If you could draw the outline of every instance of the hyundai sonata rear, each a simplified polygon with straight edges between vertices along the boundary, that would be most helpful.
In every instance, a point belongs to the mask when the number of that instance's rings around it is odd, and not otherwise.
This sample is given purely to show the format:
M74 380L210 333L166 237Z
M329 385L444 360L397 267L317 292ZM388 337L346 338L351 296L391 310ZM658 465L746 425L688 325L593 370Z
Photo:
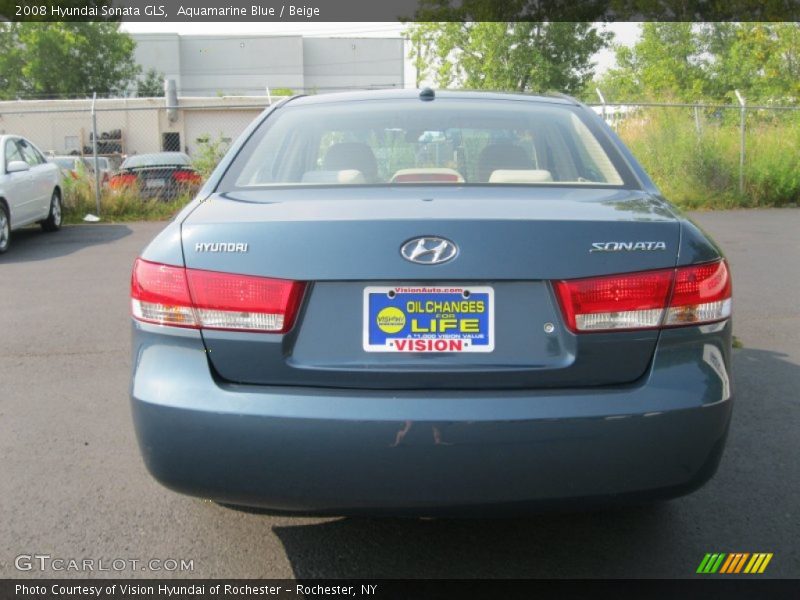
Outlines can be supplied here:
M134 366L131 391L134 420L144 460L155 478L176 491L229 503L294 512L340 514L498 514L673 497L696 489L712 476L721 457L731 412L731 284L728 266L714 243L667 203L614 133L589 109L567 98L466 93L394 91L295 98L268 109L239 139L196 198L144 251L134 265L131 285Z

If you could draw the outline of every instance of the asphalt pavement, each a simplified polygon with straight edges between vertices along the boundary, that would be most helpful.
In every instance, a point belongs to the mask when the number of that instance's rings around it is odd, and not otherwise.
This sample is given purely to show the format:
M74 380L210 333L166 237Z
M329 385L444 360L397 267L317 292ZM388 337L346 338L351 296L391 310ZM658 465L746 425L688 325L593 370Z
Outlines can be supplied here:
M731 263L734 282L735 334L744 346L734 352L735 409L727 448L716 478L692 495L650 507L574 514L550 514L510 520L428 520L279 517L228 510L211 502L179 495L161 487L147 474L137 448L129 412L130 341L128 303L130 267L137 254L164 225L159 223L72 225L53 235L33 229L15 232L11 251L0 258L0 577L107 576L144 577L358 577L362 578L427 577L691 577L706 552L774 552L765 576L800 577L800 393L800 209L770 210L701 213L693 216L723 247ZM40 570L34 560L31 570L17 570L31 562L19 555L49 555L52 559L95 560L93 572ZM140 562L152 559L161 560L161 571L143 570ZM191 561L192 570L171 571L171 561ZM127 562L120 572L111 567L115 558ZM100 558L108 571L98 571Z

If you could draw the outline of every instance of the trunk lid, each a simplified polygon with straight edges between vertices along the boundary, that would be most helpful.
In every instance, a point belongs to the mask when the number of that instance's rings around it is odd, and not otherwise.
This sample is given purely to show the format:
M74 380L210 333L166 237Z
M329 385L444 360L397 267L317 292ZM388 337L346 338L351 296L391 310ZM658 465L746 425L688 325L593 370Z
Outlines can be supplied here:
M309 282L295 327L286 335L203 331L212 367L221 378L240 383L405 389L447 389L569 387L628 383L645 373L658 339L657 330L575 335L566 330L550 281L669 267L676 265L680 225L672 213L643 192L589 188L395 187L379 188L296 189L242 192L210 197L188 216L181 228L186 267ZM471 353L366 352L362 343L365 324L364 289L371 286L445 286L493 290L494 350ZM401 257L402 243L419 236L437 236L454 242L460 250L456 259L437 265L415 264ZM606 251L596 250L639 242L663 243L663 249Z

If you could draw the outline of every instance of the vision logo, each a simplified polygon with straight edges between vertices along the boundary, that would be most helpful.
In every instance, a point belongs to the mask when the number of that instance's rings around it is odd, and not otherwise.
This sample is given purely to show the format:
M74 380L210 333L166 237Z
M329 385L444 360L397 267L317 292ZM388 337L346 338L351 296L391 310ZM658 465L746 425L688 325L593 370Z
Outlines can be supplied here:
M393 307L385 307L378 313L376 321L378 326L383 332L391 334L398 333L405 327L406 321L406 316L400 309Z
M741 573L750 574L762 574L773 557L773 553L706 553L695 573L702 574L737 574Z

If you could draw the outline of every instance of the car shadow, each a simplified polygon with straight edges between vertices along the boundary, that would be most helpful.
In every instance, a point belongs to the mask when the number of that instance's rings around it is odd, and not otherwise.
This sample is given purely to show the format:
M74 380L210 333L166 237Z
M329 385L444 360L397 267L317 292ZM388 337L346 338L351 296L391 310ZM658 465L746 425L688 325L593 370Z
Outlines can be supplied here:
M91 225L65 225L60 231L53 233L43 233L39 227L27 227L13 232L9 250L4 254L0 254L0 264L9 264L45 260L71 254L84 248L114 242L131 234L132 230L128 226L120 224L93 224Z
M769 552L792 552L794 536L780 534L792 526L786 519L796 512L796 481L800 480L800 462L775 459L796 445L798 397L795 390L800 389L800 363L780 352L747 348L734 351L734 378L735 407L727 447L717 474L701 489L687 496L653 505L573 513L547 513L520 519L442 519L438 520L343 518L288 523L283 519L271 529L283 545L296 578L545 578L692 577L704 553L719 548L750 548L754 535ZM797 576L776 561L769 576ZM771 510L762 510L768 497Z
M614 576L615 565L634 564L645 540L666 535L670 527L670 504L663 503L650 506L569 514L546 514L524 519L435 519L431 520L346 518L306 525L273 527L273 532L282 542L296 578L463 578L576 577L583 573L592 573L596 576Z

